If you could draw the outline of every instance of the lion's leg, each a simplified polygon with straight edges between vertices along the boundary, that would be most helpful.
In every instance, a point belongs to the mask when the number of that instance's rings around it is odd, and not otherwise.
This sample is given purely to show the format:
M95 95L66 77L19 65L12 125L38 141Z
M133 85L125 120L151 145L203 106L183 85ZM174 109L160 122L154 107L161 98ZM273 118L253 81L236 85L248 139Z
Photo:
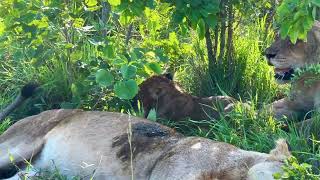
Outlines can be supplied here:
M237 101L237 100L229 96L209 96L211 97L203 98L199 98L200 100L200 104L204 104L216 110L216 111L223 112L221 111L227 112L231 111L234 107L234 106Z
M299 115L299 111L297 110L299 106L295 101L291 101L291 100L287 98L283 98L283 99L278 100L267 106L267 109L272 112L273 116L277 119L282 119L280 118L286 117L292 119L290 118L295 118Z
M183 108L183 106L179 106L179 101L174 102L176 103L172 103L169 105L170 104L160 103L157 106L156 112L157 110L157 117L161 118L162 119L170 119L176 121L181 119L181 117L175 115L178 113L176 112L177 108L178 107L182 108L182 109L178 109L182 111L183 111Z
M4 174L6 174L8 170L12 170L16 166L17 168L21 166L22 165L27 164L27 162L33 159L33 157L37 155L41 150L44 142L43 138L38 138L36 139L32 142L25 141L20 139L12 138L14 139L9 139L6 141L0 144L0 149L1 153L0 160L0 175L3 176L7 176Z
M217 105L222 106L224 108L230 104L233 104L237 102L237 100L229 96L212 96L213 102Z
M40 138L36 138L32 140L34 141L29 141L22 138L29 138L27 137L21 137L17 136L19 137L10 137L5 141L0 144L0 179L8 178L12 176L25 167L26 164L32 163L32 159L40 152L44 143L44 139L39 137ZM9 179L19 179L17 175L12 178Z

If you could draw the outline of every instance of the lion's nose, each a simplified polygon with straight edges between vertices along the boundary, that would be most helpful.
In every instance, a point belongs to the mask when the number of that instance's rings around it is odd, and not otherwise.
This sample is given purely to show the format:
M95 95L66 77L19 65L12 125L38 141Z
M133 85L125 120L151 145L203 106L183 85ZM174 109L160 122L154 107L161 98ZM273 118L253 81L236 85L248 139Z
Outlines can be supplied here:
M268 60L270 60L270 59L275 57L277 55L274 53L266 53L266 55L265 55Z
M274 53L272 53L266 52L265 55L267 59L268 64L269 66L273 66L273 64L271 62L271 58L273 58L277 55Z

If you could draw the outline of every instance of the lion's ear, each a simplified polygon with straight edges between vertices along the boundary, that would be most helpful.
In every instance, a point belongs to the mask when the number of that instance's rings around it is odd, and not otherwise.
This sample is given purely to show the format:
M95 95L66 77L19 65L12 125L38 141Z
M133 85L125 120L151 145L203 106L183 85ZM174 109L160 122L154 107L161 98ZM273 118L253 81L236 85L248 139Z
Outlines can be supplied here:
M289 146L286 140L284 139L280 139L276 141L276 147L272 150L270 152L270 159L278 161L282 161L286 159L291 156L291 154L289 150Z

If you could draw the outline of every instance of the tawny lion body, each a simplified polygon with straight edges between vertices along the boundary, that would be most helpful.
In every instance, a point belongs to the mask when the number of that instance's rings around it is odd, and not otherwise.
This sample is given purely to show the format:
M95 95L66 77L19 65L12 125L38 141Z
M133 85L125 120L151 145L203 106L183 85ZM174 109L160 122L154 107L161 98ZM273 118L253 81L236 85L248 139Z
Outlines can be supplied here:
M157 117L167 119L171 119L177 121L188 117L194 120L213 119L219 118L220 114L218 113L223 111L227 112L231 110L233 103L237 102L234 98L227 96L221 96L201 97L193 96L187 93L183 92L179 86L170 79L163 75L157 75L151 77L146 80L140 85L140 89L137 98L141 101L144 108L145 117L147 117L151 109L155 108L157 113Z
M268 58L269 64L275 67L276 76L280 82L288 82L297 68L305 68L311 65L315 65L320 63L320 22L316 22L312 28L308 33L306 42L299 40L293 45L288 38L283 40L279 37L277 37L274 43L270 47L266 49L266 57ZM306 73L294 81L293 82L289 96L274 102L269 106L276 118L280 118L284 116L291 118L303 118L308 113L314 110L319 110L320 106L320 77L319 73L311 74ZM313 81L310 85L310 80ZM312 122L309 119L308 122Z
M279 141L276 148L268 154L242 150L229 144L198 137L184 137L172 129L151 121L119 113L75 110L50 110L34 116L28 117L17 122L0 136L0 175L4 175L6 170L12 169L12 163L23 169L27 159L35 169L39 169L57 167L66 177L79 176L84 179L92 177L99 180L112 179L140 179L163 180L167 179L202 180L216 179L223 180L258 179L264 180L273 179L272 174L281 170L282 161L290 155L287 145L284 141ZM18 179L18 174L10 179Z

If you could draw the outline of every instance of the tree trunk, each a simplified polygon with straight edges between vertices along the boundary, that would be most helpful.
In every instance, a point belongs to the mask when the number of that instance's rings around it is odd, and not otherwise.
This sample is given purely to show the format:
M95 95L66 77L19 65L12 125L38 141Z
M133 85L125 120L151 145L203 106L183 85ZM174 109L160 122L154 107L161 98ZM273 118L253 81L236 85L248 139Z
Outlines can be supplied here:
M216 59L215 61L215 57L213 51L213 46L211 36L210 30L208 26L206 26L206 30L205 37L207 50L209 66L209 70L210 70L214 67L215 63Z
M132 24L131 22L129 26L126 34L125 45L128 46L129 44L130 39L132 35L133 26L133 22Z
M232 58L233 54L233 49L234 51L233 44L233 24L234 16L233 7L231 3L230 2L228 9L228 29L227 46L227 60L230 70L232 70L233 60Z
M105 25L109 19L110 15L111 8L109 3L107 2L102 2L101 18L101 20L103 23L104 27L102 32L102 36L105 37L107 35L107 31Z
M225 49L225 42L226 26L226 15L225 11L226 5L227 2L225 1L221 1L221 22L220 39L220 48L218 62L219 66L221 66L223 62L224 55Z
M219 35L219 27L217 24L214 31L214 40L213 55L215 60L214 64L217 65L217 59L216 61L217 55L218 45L219 37L218 39Z

